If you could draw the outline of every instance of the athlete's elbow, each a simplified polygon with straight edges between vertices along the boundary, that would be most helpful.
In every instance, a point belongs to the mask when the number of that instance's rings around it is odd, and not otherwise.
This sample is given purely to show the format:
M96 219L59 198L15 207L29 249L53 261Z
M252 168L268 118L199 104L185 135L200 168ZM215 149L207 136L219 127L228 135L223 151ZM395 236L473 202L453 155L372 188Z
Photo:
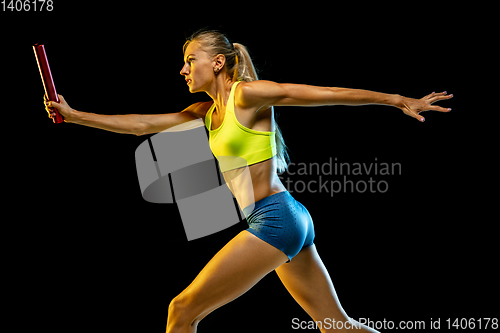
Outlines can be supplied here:
M148 134L150 134L149 128L148 124L140 122L136 123L131 127L129 134L135 135L136 136L140 136Z
M129 134L131 134L137 136L141 136L147 133L144 132L133 132Z

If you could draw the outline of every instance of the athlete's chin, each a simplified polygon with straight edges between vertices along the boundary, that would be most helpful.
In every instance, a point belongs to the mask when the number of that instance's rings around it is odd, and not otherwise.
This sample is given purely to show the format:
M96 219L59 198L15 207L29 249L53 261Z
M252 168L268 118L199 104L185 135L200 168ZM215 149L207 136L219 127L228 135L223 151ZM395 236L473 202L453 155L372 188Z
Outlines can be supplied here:
M191 93L195 93L203 91L192 86L189 86L189 92Z
M189 89L190 93L204 92L207 91L208 83L207 81L198 79L197 81L190 80L188 84Z

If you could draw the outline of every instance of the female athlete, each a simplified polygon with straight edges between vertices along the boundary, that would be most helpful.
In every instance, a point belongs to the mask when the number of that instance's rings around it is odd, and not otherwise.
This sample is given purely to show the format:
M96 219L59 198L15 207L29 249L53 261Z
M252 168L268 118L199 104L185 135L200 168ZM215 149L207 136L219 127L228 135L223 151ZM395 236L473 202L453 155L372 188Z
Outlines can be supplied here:
M154 115L101 115L77 111L71 108L61 95L61 103L45 102L50 117L54 117L54 107L64 116L65 122L79 124L115 132L139 135L155 133L192 120L202 119L209 130L210 147L221 164L224 156L238 157L245 160L252 181L240 186L251 186L251 192L234 184L231 188L244 212L250 228L239 233L213 257L189 286L171 301L168 311L166 333L196 333L198 323L211 312L243 294L270 272L275 271L286 288L303 309L318 323L328 318L344 323L335 327L320 327L322 332L353 330L377 332L350 319L341 306L329 275L314 245L315 234L312 220L305 207L294 199L281 182L277 174L287 167L286 147L274 117L273 106L303 106L380 104L397 107L406 114L423 122L420 112L429 110L446 112L451 110L432 103L451 98L446 92L430 94L418 100L401 96L364 90L279 83L259 80L249 54L243 45L230 42L220 31L202 30L192 35L184 45L184 65L180 73L184 76L191 93L206 92L211 98L210 102L196 103L177 113ZM220 166L225 176L241 167L229 164ZM253 198L241 193L253 193Z

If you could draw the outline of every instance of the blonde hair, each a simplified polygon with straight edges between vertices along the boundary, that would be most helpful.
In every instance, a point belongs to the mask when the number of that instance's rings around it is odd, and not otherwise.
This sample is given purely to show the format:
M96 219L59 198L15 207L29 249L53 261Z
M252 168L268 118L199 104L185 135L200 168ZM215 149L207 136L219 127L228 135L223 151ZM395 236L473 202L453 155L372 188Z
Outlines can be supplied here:
M209 51L211 56L215 57L216 55L221 54L225 56L226 60L224 67L225 67L228 75L231 76L233 81L241 81L249 82L258 80L258 76L249 53L246 47L239 43L231 43L225 35L218 31L214 30L206 30L202 29L194 33L188 38L183 47L184 54L187 47L192 41L198 41L205 50ZM288 149L285 143L280 129L275 118L275 127L277 151L277 170L279 173L283 172L287 169L289 160Z

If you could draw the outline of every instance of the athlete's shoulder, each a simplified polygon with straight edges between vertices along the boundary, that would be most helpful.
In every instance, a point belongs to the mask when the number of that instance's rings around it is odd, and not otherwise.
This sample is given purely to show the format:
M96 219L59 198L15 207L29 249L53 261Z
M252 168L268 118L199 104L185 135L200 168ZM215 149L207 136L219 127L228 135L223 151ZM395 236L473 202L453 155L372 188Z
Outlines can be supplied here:
M256 80L258 81L245 82L241 82L237 87L235 91L235 100L238 105L243 108L256 108L258 109L265 105L272 106L272 103L268 103L276 98L276 96L282 94L280 84L272 81L262 80Z
M191 105L182 111L182 112L186 112L190 113L196 117L198 118L202 118L203 119L213 103L213 101L208 101L210 102L198 102Z

